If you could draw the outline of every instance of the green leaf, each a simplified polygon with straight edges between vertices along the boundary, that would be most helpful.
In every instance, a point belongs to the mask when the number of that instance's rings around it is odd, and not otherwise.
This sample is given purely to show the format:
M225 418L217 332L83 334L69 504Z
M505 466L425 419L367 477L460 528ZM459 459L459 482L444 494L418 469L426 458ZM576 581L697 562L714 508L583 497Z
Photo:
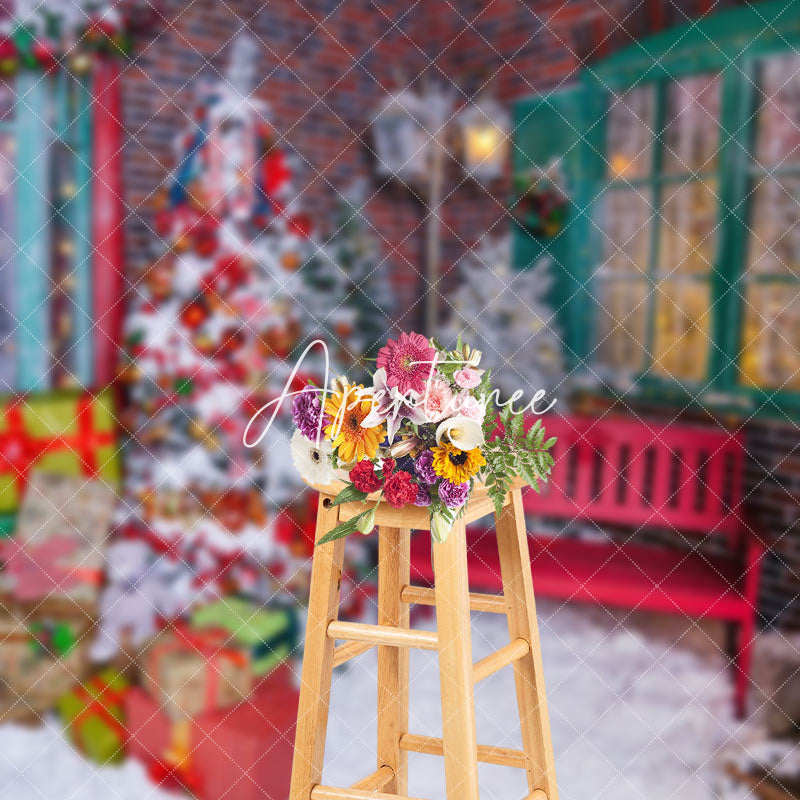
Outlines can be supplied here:
M327 543L346 536L354 532L358 529L358 525L361 518L368 514L372 513L372 508L349 520L338 525L326 534L317 542L317 546Z
M368 497L368 493L359 490L352 484L348 484L336 497L331 504L333 507L347 502L358 501L363 501Z
M548 450L554 446L557 441L557 437L554 436L549 439L542 445L543 449Z

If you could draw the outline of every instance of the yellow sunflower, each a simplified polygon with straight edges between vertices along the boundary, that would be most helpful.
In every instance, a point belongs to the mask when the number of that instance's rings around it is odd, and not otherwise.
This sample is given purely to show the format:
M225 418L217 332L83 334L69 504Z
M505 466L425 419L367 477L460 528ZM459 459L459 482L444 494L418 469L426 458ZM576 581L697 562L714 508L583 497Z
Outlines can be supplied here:
M385 430L383 424L370 428L361 427L361 423L371 411L373 403L371 396L358 395L359 390L363 390L363 386L352 386L328 396L325 403L325 413L331 420L325 428L325 436L331 440L333 448L338 448L338 457L340 462L347 463L360 460L365 457L374 459L379 444L385 439Z
M476 474L486 463L480 449L476 447L470 450L461 450L449 443L445 443L432 448L433 456L432 466L435 473L453 483L464 483Z

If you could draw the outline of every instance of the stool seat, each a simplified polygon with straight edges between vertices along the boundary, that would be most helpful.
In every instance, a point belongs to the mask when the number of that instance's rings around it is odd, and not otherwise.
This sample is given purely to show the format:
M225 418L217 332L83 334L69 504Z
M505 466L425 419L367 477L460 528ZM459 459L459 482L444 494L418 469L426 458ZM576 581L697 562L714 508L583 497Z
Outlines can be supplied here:
M290 795L288 800L413 800L408 797L408 752L419 752L443 756L448 800L479 800L477 763L486 762L525 769L529 789L525 800L557 800L558 795L521 493L522 481L517 479L507 494L499 516L483 483L475 485L466 510L456 521L446 542L432 542L434 589L412 585L410 579L410 542L412 529L429 530L428 509L409 506L397 509L382 499L378 504L375 521L379 528L377 625L337 620L344 549L343 537L316 546L314 553ZM323 785L322 771L333 668L374 648L378 650L378 757L375 771L345 789ZM477 744L473 685L509 665L514 672L523 744L523 750ZM442 711L442 737L428 737L409 731L409 651L412 647L437 651L439 659ZM469 594L466 524L492 513L495 519L503 592L499 595ZM470 608L506 615L510 642L474 664L472 659ZM311 487L319 493L316 542L340 524L365 511L363 502L332 503L345 483ZM409 607L414 603L436 606L437 632L411 629ZM378 492L365 499L370 503L378 503Z
M410 506L395 510L386 500L381 499L376 512L375 523L379 526L393 526L406 527L416 530L430 530L429 514L427 508ZM476 481L462 518L466 525L493 512L494 506L484 483ZM366 504L373 504L379 501L380 492L372 492L364 501L348 502L340 505L339 522L344 522L363 512ZM348 485L338 481L326 485L306 484L321 495L330 498L335 497ZM511 492L526 485L524 481L517 477L512 480ZM506 506L510 501L510 491L506 501Z

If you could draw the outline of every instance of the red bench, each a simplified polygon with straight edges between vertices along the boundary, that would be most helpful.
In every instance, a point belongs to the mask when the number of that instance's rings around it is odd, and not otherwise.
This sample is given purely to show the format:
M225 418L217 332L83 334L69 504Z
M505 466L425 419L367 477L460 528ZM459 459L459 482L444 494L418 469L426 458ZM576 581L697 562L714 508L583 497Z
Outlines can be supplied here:
M663 426L626 417L586 418L548 418L544 421L548 434L559 437L553 453L556 462L550 482L539 495L529 489L523 494L527 514L562 520L565 526L580 521L626 529L623 543L530 535L531 559L536 596L629 609L642 609L726 621L737 634L731 645L735 677L736 712L743 715L748 685L752 643L756 632L759 562L765 548L742 514L742 481L745 455L741 437L718 429L689 425ZM484 531L470 531L470 583L475 588L496 590L501 586L494 536ZM665 529L683 545L680 549L635 543L633 539L645 529ZM415 579L431 580L430 553L417 540L411 557ZM700 541L709 536L721 537L713 555L698 548Z

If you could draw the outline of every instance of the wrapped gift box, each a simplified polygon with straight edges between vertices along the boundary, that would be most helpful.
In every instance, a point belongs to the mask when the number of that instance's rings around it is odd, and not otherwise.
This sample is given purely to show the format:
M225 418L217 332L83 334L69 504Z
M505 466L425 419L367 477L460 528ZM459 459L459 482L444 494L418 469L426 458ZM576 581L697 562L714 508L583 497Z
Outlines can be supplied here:
M130 735L128 753L142 762L159 782L172 783L191 789L200 800L285 800L288 796L294 740L294 726L297 712L298 694L291 681L291 672L282 666L261 682L246 701L232 708L203 714L192 720L189 735L188 756L179 768L166 757L173 739L172 728L175 724L148 693L134 687L126 697L126 725Z
M252 673L248 651L232 644L230 634L223 630L213 629L195 632L182 625L177 625L161 632L143 655L140 661L145 686L152 697L158 701L173 720L181 720L238 703L247 697L252 687Z
M37 601L56 596L67 597L84 606L95 608L103 575L103 548L110 530L116 499L115 491L102 481L45 472L35 471L30 478L17 519L17 529L14 538L0 542L0 557L6 565L2 588L21 601Z
M85 675L87 667L87 620L40 616L25 623L9 615L0 618L0 720L7 720L32 716L52 708L59 697Z
M109 669L92 678L60 697L57 703L57 709L70 738L78 749L93 761L103 764L122 760L127 739L124 712L125 695L130 689L127 679L115 670Z
M192 613L191 624L196 629L218 628L227 631L237 643L249 650L253 674L257 676L265 675L292 654L298 644L299 626L296 610L286 607L263 607L241 597L228 597L198 608Z
M0 514L14 513L20 504L31 469L35 466L43 471L67 475L99 478L115 487L119 483L120 473L114 409L110 390L94 396L86 393L62 393L32 396L8 397L0 400Z

